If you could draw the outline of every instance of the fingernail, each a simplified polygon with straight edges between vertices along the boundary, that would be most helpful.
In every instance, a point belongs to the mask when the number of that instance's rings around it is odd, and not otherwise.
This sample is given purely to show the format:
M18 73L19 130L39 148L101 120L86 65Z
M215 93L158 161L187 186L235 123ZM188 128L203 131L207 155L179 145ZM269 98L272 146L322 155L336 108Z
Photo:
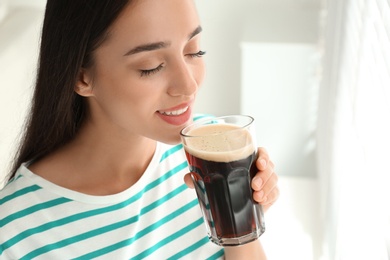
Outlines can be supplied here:
M264 169L265 168L266 168L267 163L266 160L262 159L261 158L260 163Z
M264 191L263 190L259 192L258 200L259 198L260 202L262 200L264 195Z
M257 191L258 190L261 188L262 184L262 180L261 178L256 176L255 178L254 176L253 183L254 181L254 185Z

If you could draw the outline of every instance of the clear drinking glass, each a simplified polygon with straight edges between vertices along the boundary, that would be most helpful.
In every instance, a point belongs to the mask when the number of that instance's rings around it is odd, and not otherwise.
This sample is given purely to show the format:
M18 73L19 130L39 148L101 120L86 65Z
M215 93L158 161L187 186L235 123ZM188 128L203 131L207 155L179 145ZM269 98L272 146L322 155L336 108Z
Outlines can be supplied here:
M181 132L181 136L184 147L198 198L205 222L208 235L211 241L222 246L232 246L244 244L257 239L265 230L262 206L253 200L253 191L251 187L251 181L258 170L255 165L257 154L257 147L255 139L254 120L251 116L237 115L227 116L200 120L184 128Z

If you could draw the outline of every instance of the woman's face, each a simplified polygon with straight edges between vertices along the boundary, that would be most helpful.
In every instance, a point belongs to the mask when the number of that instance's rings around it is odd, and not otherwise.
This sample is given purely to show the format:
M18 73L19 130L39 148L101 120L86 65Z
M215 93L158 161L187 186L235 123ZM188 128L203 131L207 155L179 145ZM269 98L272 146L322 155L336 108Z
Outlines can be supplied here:
M204 76L204 65L202 57L203 53L200 48L200 25L197 13L192 0L136 0L125 9L112 26L107 40L95 51L93 67L84 71L82 81L91 88L88 100L92 123L97 124L109 129L115 129L126 134L145 137L169 143L177 143L180 139L179 132L191 119L191 113L194 100Z

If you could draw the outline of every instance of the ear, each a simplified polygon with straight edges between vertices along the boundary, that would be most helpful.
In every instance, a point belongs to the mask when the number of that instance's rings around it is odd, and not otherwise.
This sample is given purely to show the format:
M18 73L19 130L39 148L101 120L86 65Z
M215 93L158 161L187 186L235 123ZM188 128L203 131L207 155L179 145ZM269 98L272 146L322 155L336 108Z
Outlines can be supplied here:
M78 76L74 90L75 92L81 96L86 97L94 96L93 95L92 78L90 75L91 72L83 68L81 68Z

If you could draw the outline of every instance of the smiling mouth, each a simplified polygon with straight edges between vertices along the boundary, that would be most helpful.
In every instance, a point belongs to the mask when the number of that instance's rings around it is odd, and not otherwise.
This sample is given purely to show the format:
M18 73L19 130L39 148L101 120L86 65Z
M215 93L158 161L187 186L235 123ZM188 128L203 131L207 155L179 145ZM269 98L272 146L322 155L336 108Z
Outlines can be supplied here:
M174 110L168 111L158 111L158 113L163 114L161 115L172 116L178 116L184 113L188 110L188 106L181 109Z

